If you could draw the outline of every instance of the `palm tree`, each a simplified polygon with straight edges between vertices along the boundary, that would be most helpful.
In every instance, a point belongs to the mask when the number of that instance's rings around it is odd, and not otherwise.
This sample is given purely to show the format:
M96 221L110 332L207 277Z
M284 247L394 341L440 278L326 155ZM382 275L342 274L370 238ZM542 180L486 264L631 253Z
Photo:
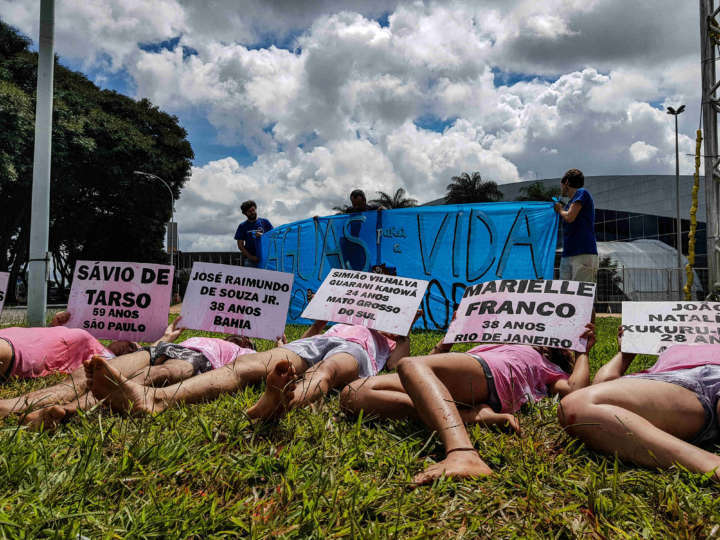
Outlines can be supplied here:
M472 174L462 173L461 175L452 177L452 183L447 185L447 190L446 200L447 204L461 204L481 202L496 202L502 200L503 196L502 192L498 188L498 184L493 181L483 181L479 172L473 172Z
M417 206L417 199L405 197L406 191L404 188L398 188L392 196L382 191L377 191L378 197L370 201L371 204L382 207L386 209L405 208Z
M552 201L554 197L559 197L561 193L561 189L556 186L546 188L542 182L538 181L520 189L521 195L516 198L517 201Z

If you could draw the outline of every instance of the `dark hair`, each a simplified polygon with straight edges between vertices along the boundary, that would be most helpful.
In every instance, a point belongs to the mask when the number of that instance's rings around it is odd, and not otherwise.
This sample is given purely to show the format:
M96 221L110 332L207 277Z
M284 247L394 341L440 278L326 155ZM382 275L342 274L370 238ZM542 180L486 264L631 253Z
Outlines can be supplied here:
M256 350L255 344L249 339L245 337L233 336L228 336L223 339L240 347L246 348L250 348Z
M386 263L383 263L372 266L371 271L374 273L382 274L386 275L397 276L397 267L387 266Z
M554 348L539 346L534 347L534 349L542 355L545 359L561 368L566 373L571 374L574 368L575 360L575 356L573 352L567 349Z
M562 179L562 183L567 183L572 188L580 188L584 186L584 174L578 169L573 168L566 172Z
M117 356L121 356L126 354L130 354L136 352L139 348L137 343L131 341L125 340L118 340L110 343L106 348L111 352Z
M365 200L366 198L364 191L360 189L354 189L350 194L350 199L360 196L362 196Z
M244 215L251 207L257 207L255 201L251 200L247 200L241 204L241 211Z

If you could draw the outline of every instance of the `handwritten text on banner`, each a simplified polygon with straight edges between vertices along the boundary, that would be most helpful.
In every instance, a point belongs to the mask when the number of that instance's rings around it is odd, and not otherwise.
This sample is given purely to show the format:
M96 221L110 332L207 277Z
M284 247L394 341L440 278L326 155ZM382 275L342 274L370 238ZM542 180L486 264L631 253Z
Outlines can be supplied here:
M354 324L405 336L409 331L428 284L427 281L373 273L332 269L302 314L303 319L327 320L349 324Z
M622 340L622 351L631 353L658 354L671 345L680 344L720 344L720 302L622 302L622 322L624 333Z
M475 285L467 288L457 311L457 319L452 322L443 343L470 342L505 343L564 348L580 351L585 351L586 341L580 337L586 324L590 322L595 291L595 284L582 282L558 280L497 280Z
M274 340L283 334L294 276L292 274L252 268L209 263L194 262L182 309L183 326L195 329L249 336Z
M89 261L77 261L67 308L72 315L66 326L86 330L96 337L105 339L143 341L154 341L162 336L167 326L172 284L172 266L154 264Z

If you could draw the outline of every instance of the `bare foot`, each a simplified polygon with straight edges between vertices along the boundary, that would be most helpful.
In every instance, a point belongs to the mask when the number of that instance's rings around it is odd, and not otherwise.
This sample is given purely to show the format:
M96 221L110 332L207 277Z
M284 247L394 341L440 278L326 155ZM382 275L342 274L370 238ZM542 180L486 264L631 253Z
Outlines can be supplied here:
M293 364L288 360L280 360L275 365L272 371L267 375L265 391L259 400L251 407L247 411L249 417L263 419L268 419L279 416L287 410L287 406L292 396L295 386L296 373Z
M442 476L456 478L473 478L490 475L492 471L489 467L480 457L476 451L459 451L448 454L444 460L429 467L422 472L416 475L413 480L417 485L421 485L431 483Z
M483 424L487 426L497 426L519 434L521 430L518 419L513 414L489 412L485 409L463 409L458 411L464 423L469 424Z
M65 420L66 414L65 409L61 406L57 405L40 409L39 409L28 414L22 418L22 423L34 430L41 431L39 430L50 431L54 430Z
M92 375L90 387L93 395L98 399L107 401L114 411L127 412L135 414L150 414L164 410L165 406L161 401L156 401L149 393L152 389L133 382L124 377L118 370L109 364L103 357L95 355L85 363L86 373L90 371Z

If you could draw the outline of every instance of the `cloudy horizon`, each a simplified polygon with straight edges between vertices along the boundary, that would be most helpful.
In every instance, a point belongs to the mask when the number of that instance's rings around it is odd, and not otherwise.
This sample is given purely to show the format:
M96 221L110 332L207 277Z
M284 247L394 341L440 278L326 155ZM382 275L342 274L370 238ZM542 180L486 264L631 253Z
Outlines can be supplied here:
M351 189L363 188L371 199L378 190L391 192L400 187L422 203L442 196L452 175L476 171L499 183L558 177L569 167L581 168L587 175L674 174L674 124L664 107L686 104L687 110L680 118L681 174L690 174L700 112L699 25L697 5L660 0L631 6L621 0L482 1L367 1L216 0L211 3L178 0L62 1L55 8L55 50L64 65L83 72L99 86L151 101L180 120L196 153L192 175L175 207L183 251L235 250L233 234L242 217L239 204L246 199L257 200L260 215L278 224L332 212L332 207L346 202ZM0 17L37 42L39 2L0 1Z

